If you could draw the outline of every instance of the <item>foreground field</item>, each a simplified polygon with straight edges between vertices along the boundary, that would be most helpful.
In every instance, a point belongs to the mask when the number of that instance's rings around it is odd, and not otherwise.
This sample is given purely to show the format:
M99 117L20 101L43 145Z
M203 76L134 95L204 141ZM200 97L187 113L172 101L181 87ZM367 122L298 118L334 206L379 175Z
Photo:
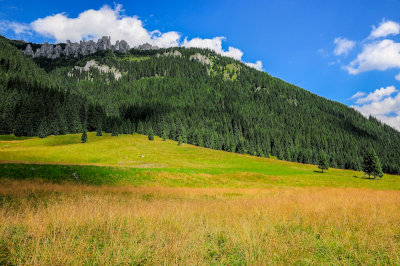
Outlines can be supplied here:
M0 264L18 264L29 265L38 264L57 265L80 264L184 264L347 264L400 264L400 192L361 189L299 188L274 189L158 188L144 188L76 185L72 184L54 184L25 180L19 181L2 179L0 185Z
M331 169L326 173L320 173L315 165L306 165L205 149L186 144L179 146L174 141L149 140L143 135L122 135L117 138L109 136L97 137L90 132L89 143L80 144L80 135L55 136L44 139L0 136L0 265L106 265L127 264L131 265L188 264L204 265L223 264L227 265L342 264L400 264L400 177L385 175L382 180L365 179L360 172L336 169Z
M290 187L294 186L303 187L352 187L400 190L400 178L396 176L385 175L382 180L372 180L364 179L361 172L337 169L331 169L325 173L321 173L315 165L307 165L213 150L186 144L179 146L173 141L164 141L156 137L155 141L149 141L146 136L137 134L112 137L108 134L102 137L96 137L94 133L89 133L89 143L80 144L80 134L49 137L45 139L31 138L17 138L10 136L0 136L0 177L17 179L34 178L45 179L51 181L78 181L82 183L144 186L191 187L225 187L248 188ZM28 165L33 163L46 165ZM8 164L10 163L25 163L23 164Z

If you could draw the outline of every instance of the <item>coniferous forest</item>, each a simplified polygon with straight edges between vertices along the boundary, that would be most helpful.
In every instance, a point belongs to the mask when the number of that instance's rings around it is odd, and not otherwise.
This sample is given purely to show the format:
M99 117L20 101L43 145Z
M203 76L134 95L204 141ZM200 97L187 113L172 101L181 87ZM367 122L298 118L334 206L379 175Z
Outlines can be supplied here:
M236 60L218 55L209 50L178 48L151 50L131 49L127 54L105 51L83 57L62 57L54 60L43 58L32 58L22 54L27 44L23 42L8 40L2 37L0 43L0 134L14 134L18 136L33 136L46 137L52 134L82 133L87 131L108 132L114 135L137 133L162 137L209 148L267 157L271 155L280 159L302 163L319 164L322 153L330 167L361 170L363 157L366 150L374 149L381 161L383 172L400 175L400 132L371 117L366 118L356 111L340 103L325 99L296 86L249 67ZM93 59L100 66L106 66L113 71L107 71L91 66L87 71L83 69ZM196 60L196 54L207 57L208 61Z

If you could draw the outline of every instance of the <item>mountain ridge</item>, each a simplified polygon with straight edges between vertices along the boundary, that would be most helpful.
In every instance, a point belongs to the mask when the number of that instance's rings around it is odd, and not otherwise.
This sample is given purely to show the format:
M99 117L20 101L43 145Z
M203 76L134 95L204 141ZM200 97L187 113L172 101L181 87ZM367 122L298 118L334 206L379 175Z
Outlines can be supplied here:
M19 65L36 63L40 74L37 79L48 79L49 86L60 98L57 105L64 106L63 97L77 97L79 104L75 104L72 112L66 107L54 107L56 114L36 114L35 121L23 135L37 135L40 128L45 128L45 135L65 132L76 133L86 127L89 131L100 129L122 133L134 131L144 134L155 134L201 146L261 156L274 155L281 159L306 163L316 163L321 152L327 153L332 167L360 169L362 156L365 149L374 148L382 160L384 171L390 173L400 173L400 133L372 117L368 119L355 110L340 103L324 98L249 67L238 61L218 55L210 50L180 47L165 49L147 50L131 49L124 54L107 50L84 56L61 56L55 59L23 57L22 51L12 50L9 46L9 59L20 58ZM122 75L117 81L111 73L103 73L94 67L85 72L74 68L83 67L91 60L95 60L96 64L116 68ZM10 99L11 91L20 91L20 87L7 83L1 92ZM9 111L1 110L3 121L8 115L18 118L19 111L10 107ZM8 129L1 128L2 132L17 133L13 122L8 121ZM26 103L33 100L26 96L16 102L30 110ZM28 45L5 39L6 44L12 43L19 48ZM10 70L2 63L3 72L10 74ZM28 80L24 75L17 76L21 80ZM47 102L45 94L39 102ZM63 118L48 118L48 116L59 116ZM74 75L67 75L75 69ZM69 126L59 126L65 123Z

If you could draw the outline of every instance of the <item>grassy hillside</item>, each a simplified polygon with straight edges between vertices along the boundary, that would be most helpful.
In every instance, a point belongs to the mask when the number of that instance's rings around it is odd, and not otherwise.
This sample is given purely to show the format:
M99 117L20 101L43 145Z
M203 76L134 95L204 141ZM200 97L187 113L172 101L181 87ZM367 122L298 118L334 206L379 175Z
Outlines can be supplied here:
M99 184L129 184L137 186L154 186L159 185L166 186L213 187L277 187L294 186L343 187L360 187L382 189L400 189L400 180L398 176L387 175L381 180L374 180L364 179L361 172L348 170L332 169L322 174L316 166L289 162L268 158L264 158L214 150L186 144L178 147L177 142L169 140L163 141L157 136L154 141L149 141L147 136L138 134L113 137L108 134L98 138L94 133L89 133L89 142L85 144L80 144L80 134L53 136L44 139L34 138L14 138L10 136L0 136L0 161L5 162L51 164L64 164L64 166L48 165L0 165L0 172L4 178L8 176L16 178L39 177L56 181L68 180L77 181L73 174L79 175L79 182Z

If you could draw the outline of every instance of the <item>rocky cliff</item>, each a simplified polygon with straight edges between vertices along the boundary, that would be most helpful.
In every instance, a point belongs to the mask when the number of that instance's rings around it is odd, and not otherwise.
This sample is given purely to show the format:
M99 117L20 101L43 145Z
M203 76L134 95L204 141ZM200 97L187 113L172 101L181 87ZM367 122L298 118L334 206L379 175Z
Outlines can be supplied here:
M50 44L46 42L39 48L35 51L33 51L32 47L29 43L23 53L26 55L34 57L32 58L45 57L51 59L56 59L63 55L68 56L72 56L77 57L80 55L84 56L96 53L98 51L110 50L122 53L129 51L130 47L126 41L122 40L118 41L112 46L109 36L104 36L96 42L92 41L94 40L76 42L74 43L68 40L64 49L58 44L56 45ZM135 48L142 50L158 49L158 47L146 43Z

